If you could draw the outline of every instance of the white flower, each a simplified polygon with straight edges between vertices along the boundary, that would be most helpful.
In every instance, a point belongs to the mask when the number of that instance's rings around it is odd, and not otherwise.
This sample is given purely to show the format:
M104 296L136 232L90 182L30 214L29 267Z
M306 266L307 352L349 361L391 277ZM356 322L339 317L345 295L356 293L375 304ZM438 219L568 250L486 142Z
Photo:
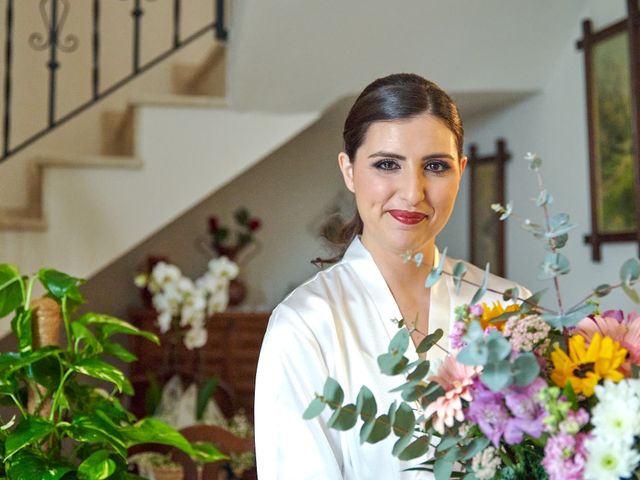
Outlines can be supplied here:
M474 456L472 460L472 470L478 480L487 480L495 477L497 469L500 467L501 463L500 457L496 455L496 451L494 447L490 446Z
M184 344L187 349L191 350L196 348L200 348L206 344L207 340L207 330L203 328L191 328L185 335L184 340Z
M239 268L237 264L228 259L225 255L214 259L209 262L208 267L209 271L216 277L222 277L226 278L230 280L236 278L239 272Z
M149 277L147 274L143 273L138 273L134 278L134 282L135 286L139 288L143 288L146 287L149 281Z
M217 276L210 272L207 272L201 277L196 281L196 287L210 294L223 290L228 290L229 280L228 278Z
M603 386L596 386L596 395L599 401L597 405L593 408L591 422L594 426L594 433L596 437L604 441L620 443L629 447L633 444L635 435L640 434L640 400L636 395L634 389L624 380L618 383L607 380Z
M228 292L226 291L218 291L211 295L208 302L207 307L207 313L210 315L217 312L222 312L227 308L229 299Z
M182 277L175 283L177 291L184 295L188 295L193 293L192 292L196 289L192 280L186 277Z
M165 333L168 332L171 326L172 316L171 312L167 311L162 311L164 312L159 313L157 321L161 333Z
M161 289L166 285L172 283L176 283L182 276L180 270L174 265L163 262L159 262L154 267L151 274L151 280L155 287Z
M585 480L617 480L631 476L634 469L640 460L640 454L634 449L620 443L611 443L597 437L592 439L587 440L585 444L588 452L584 475Z
M204 309L204 305L202 309L198 308L194 308L189 306L185 306L182 310L180 320L180 326L183 327L188 325L195 326L196 324L200 325L204 324L204 320L206 315Z

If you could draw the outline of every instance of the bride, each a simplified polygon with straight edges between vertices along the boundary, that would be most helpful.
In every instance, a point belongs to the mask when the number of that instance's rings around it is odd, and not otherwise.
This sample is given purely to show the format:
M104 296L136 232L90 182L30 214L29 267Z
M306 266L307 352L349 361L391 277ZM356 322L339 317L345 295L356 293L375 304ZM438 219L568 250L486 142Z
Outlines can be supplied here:
M343 228L345 246L330 266L292 292L273 312L261 350L256 381L255 418L257 466L260 480L345 479L351 480L433 478L429 472L404 472L409 465L392 456L393 437L375 444L360 445L358 429L342 432L329 429L326 424L330 411L311 421L302 420L303 412L330 375L343 386L346 401L354 401L361 386L366 384L375 395L380 412L400 397L391 392L399 380L381 375L376 358L386 350L398 327L394 319L405 319L412 327L412 342L406 354L410 361L419 359L415 348L425 335L441 327L446 333L439 346L428 351L429 360L443 356L448 346L447 338L456 305L469 302L476 289L465 284L457 292L450 277L444 276L430 288L424 287L428 272L440 261L435 239L450 218L467 160L463 153L463 126L456 106L448 95L434 83L414 74L395 74L374 81L358 96L347 117L344 129L344 150L337 158L347 188L354 193L357 209L356 217ZM481 284L483 272L468 263L465 279ZM492 275L489 287L501 291L516 285ZM423 254L422 266L402 261L405 253ZM451 272L456 260L446 260L444 270ZM499 300L488 293L484 301Z

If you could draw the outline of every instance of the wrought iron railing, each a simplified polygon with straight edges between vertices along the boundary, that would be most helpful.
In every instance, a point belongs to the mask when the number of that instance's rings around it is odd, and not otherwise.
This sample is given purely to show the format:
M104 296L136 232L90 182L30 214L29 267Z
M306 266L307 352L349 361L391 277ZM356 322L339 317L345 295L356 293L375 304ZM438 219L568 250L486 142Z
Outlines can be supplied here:
M228 33L225 24L225 0L212 0L214 16L213 21L183 38L181 31L181 19L183 12L183 0L164 0L173 2L172 9L172 38L171 47L146 62L141 61L143 18L146 11L142 8L143 0L119 0L131 3L132 39L132 65L131 72L107 87L101 86L101 49L102 45L101 24L101 9L113 4L115 0L91 0L91 61L89 67L91 74L91 97L63 115L59 115L57 110L58 90L57 86L58 72L62 65L58 57L58 52L67 53L75 51L80 43L79 37L72 34L63 35L64 28L70 12L70 0L39 0L39 12L45 25L46 34L32 33L28 40L30 47L36 50L43 51L49 49L49 58L45 65L48 75L47 87L46 126L38 132L16 142L12 140L12 88L15 81L12 70L16 44L14 28L16 4L24 0L6 0L5 21L5 40L3 84L2 148L0 162L26 148L59 126L76 116L182 48L211 31L217 40L226 41ZM156 0L145 0L145 2L156 2Z

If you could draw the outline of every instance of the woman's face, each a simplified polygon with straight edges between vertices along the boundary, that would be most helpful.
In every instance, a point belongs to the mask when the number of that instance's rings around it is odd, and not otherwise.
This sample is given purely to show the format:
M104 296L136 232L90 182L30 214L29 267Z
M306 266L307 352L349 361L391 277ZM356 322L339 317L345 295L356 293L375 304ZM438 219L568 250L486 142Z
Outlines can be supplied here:
M409 251L417 252L433 245L436 236L446 224L452 212L462 174L466 166L467 157L459 158L454 135L442 121L428 114L424 114L410 119L374 122L368 129L364 141L357 151L353 161L344 153L339 154L339 163L346 185L355 195L357 208L363 222L362 242L370 251L391 252L399 254Z

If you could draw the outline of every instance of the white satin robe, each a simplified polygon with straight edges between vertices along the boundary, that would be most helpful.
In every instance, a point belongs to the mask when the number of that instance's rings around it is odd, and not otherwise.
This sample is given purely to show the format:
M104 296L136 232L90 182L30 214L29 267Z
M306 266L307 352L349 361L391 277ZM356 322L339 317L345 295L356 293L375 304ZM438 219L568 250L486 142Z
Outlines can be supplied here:
M381 273L360 240L356 239L350 246L342 261L319 273L291 293L273 312L263 341L257 370L255 404L255 435L258 475L259 480L362 480L429 479L434 477L428 472L402 472L419 461L401 462L390 453L396 437L392 434L385 440L375 444L359 445L359 422L350 431L340 432L325 426L331 412L327 407L321 416L307 422L301 416L317 392L321 394L326 377L330 376L337 380L345 391L345 403L354 403L361 385L369 386L377 401L379 414L386 412L389 406L400 395L388 392L402 383L402 377L389 377L380 373L376 358L387 351L389 342L399 329L392 319L401 319L401 313ZM429 332L442 328L446 334L439 344L449 349L448 335L456 306L470 301L477 288L465 283L457 294L451 276L443 276L432 288L430 297ZM483 271L467 263L468 272L464 278L481 284ZM500 291L516 285L493 275L489 286ZM406 355L411 362L419 358L411 341ZM428 353L428 359L440 358L445 354L434 346ZM444 269L450 273L457 261L447 258ZM488 293L482 300L488 302L501 299L499 295ZM440 260L436 249L435 265Z

